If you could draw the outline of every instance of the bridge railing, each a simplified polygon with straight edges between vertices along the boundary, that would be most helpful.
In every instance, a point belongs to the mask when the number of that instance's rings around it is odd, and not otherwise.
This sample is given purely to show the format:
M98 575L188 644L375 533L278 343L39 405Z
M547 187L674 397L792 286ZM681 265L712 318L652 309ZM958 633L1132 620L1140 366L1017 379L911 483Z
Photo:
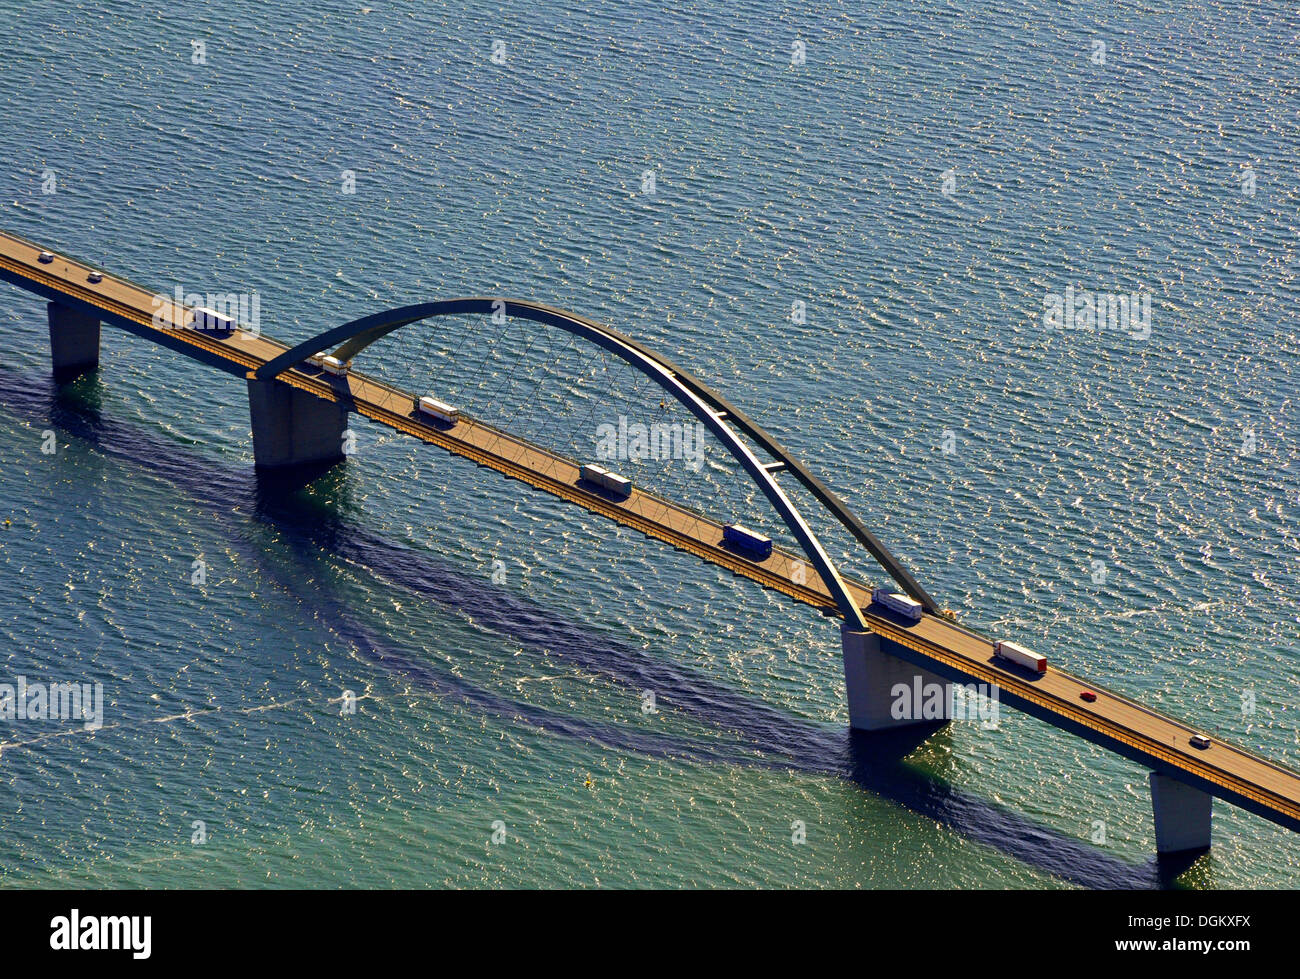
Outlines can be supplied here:
M109 273L106 268L98 262L92 261L63 250L53 253L62 258L65 258L77 264L99 272L106 276L147 291L154 292L147 287L116 274ZM49 251L51 247L47 244L41 244L11 231L0 231L0 235L10 238L38 251Z

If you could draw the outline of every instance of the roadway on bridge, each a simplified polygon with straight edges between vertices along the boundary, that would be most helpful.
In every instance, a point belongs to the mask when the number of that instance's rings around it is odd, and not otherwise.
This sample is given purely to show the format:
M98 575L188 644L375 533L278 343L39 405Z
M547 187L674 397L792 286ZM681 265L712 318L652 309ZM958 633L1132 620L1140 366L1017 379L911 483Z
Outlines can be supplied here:
M928 615L911 627L870 603L870 585L846 579L872 631L902 646L914 663L951 679L999 686L1001 700L1157 771L1176 774L1209 793L1300 832L1300 775L1216 738L1208 751L1192 748L1188 740L1197 730L1053 666L1042 676L1031 675L994 657L991 640L944 618ZM577 463L469 417L474 406L461 406L463 420L448 428L418 414L414 395L357 372L339 378L304 363L280 376L281 381L347 407L373 420L488 467L756 581L833 616L840 612L805 556L777 548L767 560L755 562L723 545L723 523L663 498L637 490L621 501L579 481ZM170 349L193 350L209 363L223 362L231 373L249 373L287 349L282 343L243 330L223 339L184 327L184 313L167 302L155 308L153 291L106 273L98 284L87 281L92 267L58 255L49 265L38 262L39 246L0 232L0 278L78 308L95 307L105 319L145 336L153 334ZM1085 688L1098 693L1095 703L1079 699Z

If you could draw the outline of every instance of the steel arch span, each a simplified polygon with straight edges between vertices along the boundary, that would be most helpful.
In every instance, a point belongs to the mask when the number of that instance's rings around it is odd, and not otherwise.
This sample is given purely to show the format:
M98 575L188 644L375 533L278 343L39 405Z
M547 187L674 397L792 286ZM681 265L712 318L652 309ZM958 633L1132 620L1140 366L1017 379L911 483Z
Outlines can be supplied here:
M790 472L871 554L899 587L933 614L939 613L935 602L908 571L834 493L754 421L698 379L647 347L593 320L539 303L486 297L466 297L405 306L366 316L322 333L280 354L253 372L257 380L271 380L315 354L337 345L332 355L346 363L376 341L412 323L439 316L500 313L552 326L577 336L620 358L659 385L704 424L742 467L788 527L829 590L848 625L863 631L867 628L861 612L820 541L772 475L777 468ZM737 433L745 434L776 461L765 465Z

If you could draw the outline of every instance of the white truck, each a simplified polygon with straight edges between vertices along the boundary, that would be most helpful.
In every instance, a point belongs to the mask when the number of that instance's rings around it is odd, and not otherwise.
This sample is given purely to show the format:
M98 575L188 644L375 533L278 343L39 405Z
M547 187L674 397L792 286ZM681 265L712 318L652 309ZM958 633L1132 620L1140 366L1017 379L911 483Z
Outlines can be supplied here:
M445 423L453 425L457 423L459 416L458 409L431 397L427 396L419 398L418 406L421 413L428 414Z
M1013 642L1004 640L995 643L994 647L995 655L1010 662L1041 674L1045 673L1047 668L1047 659Z
M598 486L618 497L625 497L630 496L633 486L632 481L595 464L581 465L579 472L580 479Z
M237 323L235 319L207 307L195 307L192 312L190 327L194 330L214 334L220 336L230 336L237 328Z
M346 375L348 371L348 364L322 351L309 358L309 362L319 367L326 372L338 376Z
M873 602L886 608L907 620L915 623L921 620L924 608L921 603L902 593L893 591L887 588L876 588L873 592Z

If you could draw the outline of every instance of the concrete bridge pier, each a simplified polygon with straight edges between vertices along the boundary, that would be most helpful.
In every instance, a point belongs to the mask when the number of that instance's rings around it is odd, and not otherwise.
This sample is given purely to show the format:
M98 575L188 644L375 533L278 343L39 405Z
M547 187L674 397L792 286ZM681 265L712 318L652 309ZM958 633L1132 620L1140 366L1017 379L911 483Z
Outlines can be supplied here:
M1211 845L1211 823L1212 795L1159 772L1151 772L1150 779L1158 855L1208 850Z
M256 466L265 470L299 466L317 466L343 461L345 456L343 449L348 411L343 404L322 399L276 380L260 381L251 377L247 380Z
M862 632L842 625L844 668L851 729L875 731L917 724L932 724L950 719L950 687L946 680L891 653L897 644L872 632ZM941 704L936 705L933 684L943 691Z
M100 338L100 318L57 302L50 301L47 306L52 365L55 378L58 383L66 383L97 369L99 364Z

